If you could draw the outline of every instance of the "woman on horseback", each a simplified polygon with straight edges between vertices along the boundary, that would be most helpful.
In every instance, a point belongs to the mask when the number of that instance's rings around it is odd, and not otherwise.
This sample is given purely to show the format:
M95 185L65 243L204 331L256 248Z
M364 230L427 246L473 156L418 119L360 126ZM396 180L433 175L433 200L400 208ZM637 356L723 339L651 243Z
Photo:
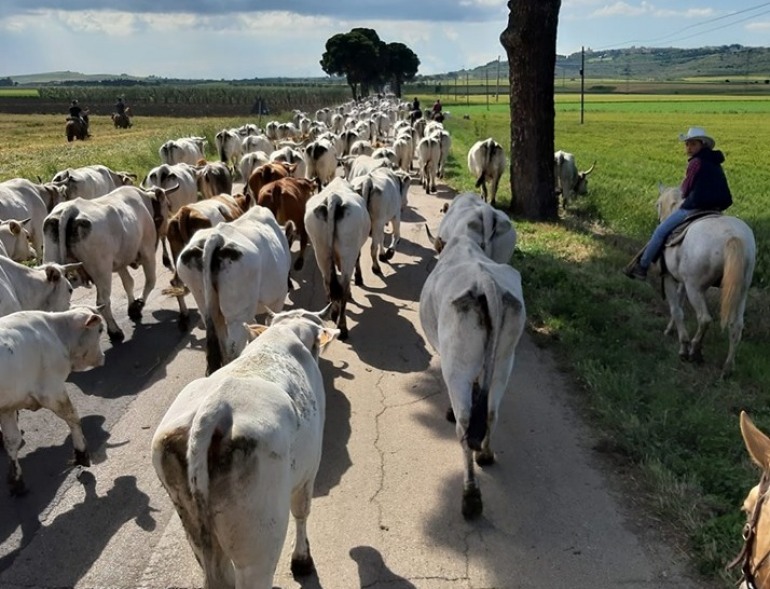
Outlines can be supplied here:
M684 180L681 186L682 204L658 225L640 257L638 253L636 261L625 270L626 275L634 279L645 280L650 266L660 254L667 238L675 228L694 212L707 210L722 211L728 208L732 203L732 198L725 174L721 166L725 159L724 154L718 150L714 150L715 142L702 127L691 127L686 134L680 134L679 139L684 142L688 163Z

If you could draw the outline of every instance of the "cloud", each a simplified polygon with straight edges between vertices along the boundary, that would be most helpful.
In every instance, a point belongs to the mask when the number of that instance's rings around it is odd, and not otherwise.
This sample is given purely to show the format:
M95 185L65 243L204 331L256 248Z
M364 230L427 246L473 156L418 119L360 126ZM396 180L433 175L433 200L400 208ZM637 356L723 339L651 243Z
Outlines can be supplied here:
M710 8L692 8L681 10L677 10L666 8L660 8L649 2L643 1L638 4L631 4L627 2L619 1L593 11L592 16L603 17L612 17L619 16L630 17L649 16L659 18L681 18L685 19L709 17L714 15L715 11Z
M762 32L770 30L770 21L765 21L763 22L754 22L746 25L746 29L752 31L758 31Z
M216 17L245 13L282 12L290 11L303 16L307 16L361 20L413 20L437 22L485 22L499 19L508 12L503 2L493 0L395 0L384 2L380 0L333 0L329 2L319 2L315 0L296 0L289 4L282 0L261 0L256 10L254 0L118 0L67 0L65 9L61 0L3 0L4 10L7 16L45 11L56 12L64 9L75 14L93 11L112 12L128 12L134 14L192 14Z

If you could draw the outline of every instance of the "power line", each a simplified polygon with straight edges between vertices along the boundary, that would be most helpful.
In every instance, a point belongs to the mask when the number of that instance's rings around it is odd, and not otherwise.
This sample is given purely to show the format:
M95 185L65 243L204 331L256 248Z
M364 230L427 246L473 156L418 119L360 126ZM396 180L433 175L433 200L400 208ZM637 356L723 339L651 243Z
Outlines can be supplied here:
M652 43L676 36L690 29L703 26L708 24L760 9L770 5L770 2L766 2L757 5L697 23L689 25L678 30L660 37L646 40L633 40L619 43L614 45L597 48L596 50L603 50L631 44L643 44ZM766 14L770 11L765 11L718 27L698 32L680 39L672 39L675 41L690 38L698 35L728 27L733 26L740 23Z

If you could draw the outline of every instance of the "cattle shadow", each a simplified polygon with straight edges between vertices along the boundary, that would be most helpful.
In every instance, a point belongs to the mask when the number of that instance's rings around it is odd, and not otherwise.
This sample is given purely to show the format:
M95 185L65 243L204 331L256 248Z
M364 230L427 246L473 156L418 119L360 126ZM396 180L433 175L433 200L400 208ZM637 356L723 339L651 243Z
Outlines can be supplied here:
M360 288L365 291L385 294L392 298L404 301L415 302L419 301L420 294L424 283L429 273L429 266L435 255L435 251L418 243L402 239L397 250L395 257L387 263L381 263L383 268L390 267L393 271L380 279L386 284L379 286L373 286L371 278ZM414 257L417 261L402 261L404 256Z
M25 456L23 447L20 453L20 463L28 490L27 494L21 497L11 497L6 488L0 490L0 513L4 514L0 519L0 572L6 570L20 553L31 541L41 527L40 516L49 507L51 502L57 494L62 493L75 482L75 474L81 472L82 468L74 465L74 448L69 434L63 443L52 446L39 446L41 440L33 442L32 438L38 437L39 431L25 431L25 437L29 439L30 444L38 447ZM103 450L110 435L104 428L104 417L100 415L87 415L81 419L81 424L92 459L93 464L103 461ZM51 417L51 422L42 422L40 430L47 427L67 429L66 424L52 413L47 411ZM25 411L21 411L19 421L21 429L25 430ZM20 533L18 541L6 543L18 529Z
M371 546L357 546L349 550L349 554L356 563L358 568L359 582L361 588L376 586L386 586L392 589L417 589L417 587L407 579L396 574L387 567L380 552Z
M156 369L165 370L165 366L174 360L175 355L183 348L182 344L188 337L188 332L179 330L176 322L170 320L174 313L167 310L155 310L150 313L158 322L140 322L129 326L120 325L126 334L126 340L117 344L106 344L104 365L85 372L70 373L69 380L80 388L85 395L96 396L106 399L116 399L120 397L133 396L144 388L151 374L156 373Z
M110 540L126 522L133 520L142 530L151 531L157 526L151 512L159 511L151 507L149 496L138 488L134 476L121 476L114 479L112 486L104 495L98 495L96 488L96 477L89 471L84 471L77 477L85 492L83 500L64 513L59 515L37 534L35 541L40 541L46 550L46 566L52 585L63 587L75 587L83 576L87 574ZM36 565L20 563L19 575L34 577L34 571L24 571L26 567Z
M415 223L424 222L425 218L418 211L418 210L408 205L407 208L401 212L401 223Z
M399 311L403 308L376 295L365 295L370 307L361 312L362 317L356 317L360 324L356 326L366 331L368 318L376 319L377 324L388 327L379 331L377 337L361 337L356 339L352 349L364 363L379 370L402 373L420 372L429 366L431 357L426 348L423 340L408 317L403 316Z
M351 403L343 393L335 388L334 383L335 377L353 377L342 369L336 369L331 361L320 357L319 364L323 378L326 395L326 418L324 426L324 432L322 456L314 488L314 497L327 496L334 487L339 484L343 476L352 465L347 447L351 434Z

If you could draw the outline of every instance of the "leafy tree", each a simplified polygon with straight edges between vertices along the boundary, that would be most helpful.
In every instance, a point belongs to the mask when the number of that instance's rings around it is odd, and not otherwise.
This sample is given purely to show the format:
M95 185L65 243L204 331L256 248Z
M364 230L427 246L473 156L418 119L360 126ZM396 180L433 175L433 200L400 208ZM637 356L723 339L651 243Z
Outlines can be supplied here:
M378 60L378 54L377 47L363 34L351 32L344 34L336 34L326 41L326 49L320 62L323 71L330 75L345 75L352 92L354 100L359 98L358 85L367 83L370 76L369 67Z
M400 98L402 94L401 90L403 82L413 80L418 70L420 63L418 56L407 46L402 43L395 42L387 44L388 64L388 68L394 87L394 93Z
M500 41L507 53L509 65L511 126L510 171L513 213L531 220L556 220L558 212L558 199L555 192L554 167L553 161L555 108L554 103L554 74L556 59L556 37L561 0L508 0L509 16L507 28L500 34Z
M400 91L403 81L412 79L416 73L420 62L416 55L403 43L393 43L387 44L380 39L375 30L366 28L355 28L347 33L333 35L326 43L326 49L320 62L323 71L331 75L345 75L355 99L368 95L371 88L379 88L387 82L392 81L396 87L396 92L400 97Z

